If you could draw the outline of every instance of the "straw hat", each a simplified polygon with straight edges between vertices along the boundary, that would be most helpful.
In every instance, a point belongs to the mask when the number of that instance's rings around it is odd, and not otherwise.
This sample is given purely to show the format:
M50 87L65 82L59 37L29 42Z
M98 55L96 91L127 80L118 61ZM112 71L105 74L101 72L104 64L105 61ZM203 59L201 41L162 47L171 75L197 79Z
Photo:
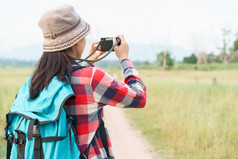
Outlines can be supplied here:
M53 52L57 51L64 50L73 46L87 35L90 33L90 27L88 23L81 19L79 15L75 12L74 8L70 5L64 5L49 11L43 14L40 19L38 23L39 26L42 30L44 39L43 46L43 51L46 52Z

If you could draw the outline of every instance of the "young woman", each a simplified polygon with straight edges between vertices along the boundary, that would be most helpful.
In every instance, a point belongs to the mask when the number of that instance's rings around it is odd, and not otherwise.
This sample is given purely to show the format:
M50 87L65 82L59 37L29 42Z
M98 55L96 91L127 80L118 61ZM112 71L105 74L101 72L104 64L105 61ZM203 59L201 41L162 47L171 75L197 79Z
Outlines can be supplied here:
M124 108L143 108L146 103L146 88L141 78L132 63L128 58L129 49L128 44L125 40L123 35L118 36L121 40L121 44L114 49L117 56L121 63L122 70L124 74L124 82L118 82L100 68L95 67L90 63L84 63L84 67L73 72L71 67L81 65L75 62L74 58L81 58L86 42L85 37L90 33L90 27L74 10L72 6L68 5L65 5L49 11L43 14L39 22L39 25L42 30L44 38L43 51L44 52L40 59L32 76L32 79L30 85L30 95L29 100L33 100L36 99L43 89L48 86L52 79L56 76L59 81L70 82L76 97L68 99L65 103L65 107L69 115L74 118L73 123L76 130L78 143L78 147L81 153L85 153L86 158L104 159L108 158L112 159L113 157L111 142L106 129L102 130L103 106L110 106ZM103 52L93 54L89 59L97 59ZM92 44L89 50L89 54L94 49L97 42Z

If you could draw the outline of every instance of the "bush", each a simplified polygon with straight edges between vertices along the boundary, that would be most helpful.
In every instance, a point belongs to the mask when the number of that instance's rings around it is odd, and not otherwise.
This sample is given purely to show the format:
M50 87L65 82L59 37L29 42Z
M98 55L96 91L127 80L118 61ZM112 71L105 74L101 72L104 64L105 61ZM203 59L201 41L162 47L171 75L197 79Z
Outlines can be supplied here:
M192 54L192 55L188 57L184 57L183 61L184 63L195 64L197 63L197 58L195 54Z

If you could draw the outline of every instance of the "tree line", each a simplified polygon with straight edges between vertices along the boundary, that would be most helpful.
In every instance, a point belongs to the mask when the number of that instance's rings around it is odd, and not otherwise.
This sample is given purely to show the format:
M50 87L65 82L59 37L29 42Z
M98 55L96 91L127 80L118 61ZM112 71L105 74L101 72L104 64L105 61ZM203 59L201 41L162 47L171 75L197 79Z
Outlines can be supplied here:
M236 39L233 43L231 47L228 48L228 41L230 41L231 40L227 38L230 33L230 31L228 30L223 30L223 47L218 49L220 50L220 54L216 55L212 52L211 53L201 52L198 54L192 53L190 56L184 57L182 63L193 64L202 65L200 64L219 63L227 64L230 63L238 63L238 36ZM171 55L173 54L167 50L157 53L156 64L161 66L165 69L175 65L177 62L173 59Z

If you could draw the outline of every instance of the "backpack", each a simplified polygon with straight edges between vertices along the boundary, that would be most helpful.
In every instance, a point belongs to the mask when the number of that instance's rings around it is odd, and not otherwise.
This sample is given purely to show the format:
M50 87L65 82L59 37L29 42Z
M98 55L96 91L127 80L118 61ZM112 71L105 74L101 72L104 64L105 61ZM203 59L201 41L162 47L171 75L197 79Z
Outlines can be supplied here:
M29 95L29 89L31 78L32 77L28 77L26 82L21 88L17 95L14 103L10 109L10 112L6 116L6 126L4 130L4 137L7 141L7 159L41 159L45 159L71 158L69 159L79 158L81 155L76 142L77 142L76 135L74 128L72 125L72 119L66 112L63 106L66 100L72 97L74 97L74 93L71 87L71 85L58 81L57 77L54 77L50 83L47 89L45 87L36 99L28 101ZM82 68L81 66L77 66L77 68L73 68L73 71Z
M20 90L16 97L16 99L8 114L6 116L6 126L4 130L4 137L7 141L7 159L13 158L22 159L26 158L29 159L48 159L68 158L72 159L76 158L87 159L89 152L89 146L84 153L80 153L80 152L77 146L76 131L72 125L73 118L69 116L63 106L66 100L74 96L74 93L70 85L60 82L54 78L47 88L50 90L55 90L56 94L54 101L58 104L50 105L50 109L47 113L43 111L40 113L33 109L29 110L21 109L20 104L26 104L30 106L33 103L26 102L30 95L23 93L29 93L29 88L30 76L26 82ZM108 156L109 156L109 153L106 134L103 120L101 119L98 129L99 129L101 135L102 143L105 149ZM75 71L85 67L79 66L74 66L72 71ZM45 94L41 92L42 96L45 96L48 92ZM38 109L42 110L42 106ZM62 91L56 91L60 89ZM45 100L43 104L45 106Z

